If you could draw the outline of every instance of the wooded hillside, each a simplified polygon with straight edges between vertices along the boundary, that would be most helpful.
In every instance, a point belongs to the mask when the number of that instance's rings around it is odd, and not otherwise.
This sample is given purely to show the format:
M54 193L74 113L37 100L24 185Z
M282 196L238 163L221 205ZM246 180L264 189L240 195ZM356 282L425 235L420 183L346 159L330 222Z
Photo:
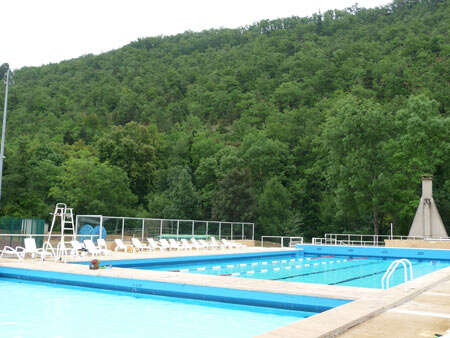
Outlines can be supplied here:
M326 232L387 232L389 222L395 222L397 231L407 232L420 197L420 176L425 173L434 174L434 196L444 222L448 227L450 219L450 127L449 52L450 2L435 0L401 0L377 9L350 8L344 11L331 11L306 18L295 17L261 22L239 29L225 29L141 39L122 48L97 56L91 55L41 67L23 68L14 72L15 85L10 88L5 167L0 215L46 217L55 203L64 201L79 213L256 222L256 234L320 235Z

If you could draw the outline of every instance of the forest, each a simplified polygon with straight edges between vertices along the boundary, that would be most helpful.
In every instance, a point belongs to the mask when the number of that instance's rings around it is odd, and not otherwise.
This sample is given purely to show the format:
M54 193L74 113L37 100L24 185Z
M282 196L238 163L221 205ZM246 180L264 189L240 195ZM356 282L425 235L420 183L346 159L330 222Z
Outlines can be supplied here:
M450 2L437 0L394 0L390 5L371 9L353 7L313 15L261 21L238 29L218 29L139 39L119 49L99 55L91 55L39 67L25 67L14 71L8 99L8 116L0 216L48 218L56 202L66 202L79 214L92 214L254 222L256 234L275 235L320 236L324 233L388 233L390 222L394 223L396 234L407 234L420 198L422 174L433 174L434 197L443 220L450 231L450 127L449 52ZM2 77L9 64L0 57ZM3 107L4 89L2 80L0 99Z

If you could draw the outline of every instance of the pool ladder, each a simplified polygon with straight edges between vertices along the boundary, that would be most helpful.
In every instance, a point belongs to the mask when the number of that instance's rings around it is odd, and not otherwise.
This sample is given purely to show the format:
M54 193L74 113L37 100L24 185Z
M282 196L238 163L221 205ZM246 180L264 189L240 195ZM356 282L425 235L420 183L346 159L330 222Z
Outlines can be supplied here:
M389 287L389 282L390 278L396 269L400 264L402 264L404 269L404 282L408 281L408 271L407 264L409 265L410 279L411 281L413 278L413 271L411 262L407 259L402 258L404 259L399 259L392 262L388 268L383 276L381 281L382 287L382 289L388 289Z

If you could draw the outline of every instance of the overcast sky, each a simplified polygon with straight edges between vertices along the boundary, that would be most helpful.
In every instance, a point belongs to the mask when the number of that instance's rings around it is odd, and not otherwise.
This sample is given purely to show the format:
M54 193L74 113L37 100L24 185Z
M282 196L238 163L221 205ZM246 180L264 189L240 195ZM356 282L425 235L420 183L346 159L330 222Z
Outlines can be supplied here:
M324 12L330 9L341 9L349 7L358 2L359 7L374 7L387 4L391 0L317 0L313 1L299 0L224 0L220 1L208 0L163 0L157 1L143 0L4 0L0 7L0 64L8 62L14 70L26 66L37 66L73 58L90 53L97 54L118 48L139 38L161 35L173 35L187 30L198 31L213 28L234 28L251 24L262 19L272 19L293 16L308 16L319 11Z

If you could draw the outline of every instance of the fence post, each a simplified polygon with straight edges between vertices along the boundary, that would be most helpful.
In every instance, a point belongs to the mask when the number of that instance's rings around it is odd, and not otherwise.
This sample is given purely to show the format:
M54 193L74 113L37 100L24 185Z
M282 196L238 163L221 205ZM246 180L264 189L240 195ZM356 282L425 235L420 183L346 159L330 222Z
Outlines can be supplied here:
M221 222L219 222L219 241L221 238Z
M100 223L99 234L99 238L102 238L103 228L103 217L101 214L100 219ZM63 239L64 238L60 239L63 240Z
M232 242L233 238L233 223L231 223L231 239L230 239Z
M206 221L206 235L208 235L208 229L209 221Z
M122 236L121 237L123 241L124 239L124 228L125 218L122 218L122 231L121 232Z
M242 236L242 240L244 240L244 224L242 224L242 232L241 230Z
M143 218L142 220L142 227L141 238L142 242L144 239L144 231L145 223L144 225L145 220Z
M176 238L178 241L179 231L179 220L177 220L177 225Z
M254 240L254 223L252 223L252 240Z
M163 223L163 219L161 219L160 222L160 239L162 236L162 231Z
M195 233L194 228L194 219L192 222L192 236L193 238Z

